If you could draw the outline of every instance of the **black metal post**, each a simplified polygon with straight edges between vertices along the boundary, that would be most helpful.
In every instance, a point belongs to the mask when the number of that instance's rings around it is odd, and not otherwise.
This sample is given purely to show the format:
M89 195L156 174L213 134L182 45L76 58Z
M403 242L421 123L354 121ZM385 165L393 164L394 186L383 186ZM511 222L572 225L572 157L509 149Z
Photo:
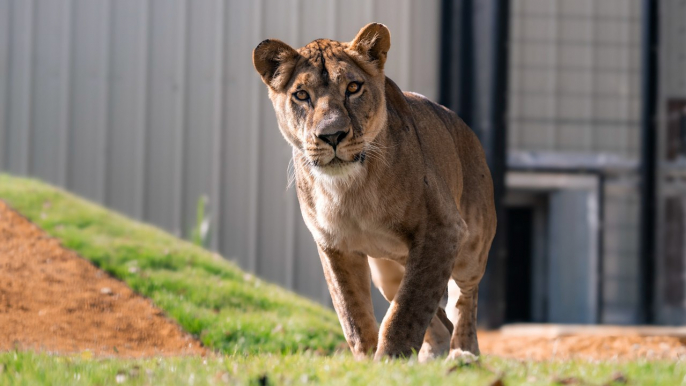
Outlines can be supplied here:
M439 103L449 108L454 108L454 91L456 87L453 74L453 62L454 52L460 47L456 47L455 25L454 20L455 16L454 5L455 0L443 0L441 4L441 30L439 76L440 74L439 91Z
M498 222L498 229L490 251L488 273L490 309L487 318L487 324L491 327L497 327L503 324L505 319L505 276L507 264L506 233L506 212L504 207L505 185L505 176L507 168L506 145L507 74L508 70L509 0L493 0L492 45L493 53L492 57L490 101L490 119L491 130L490 141L488 145L491 149L489 163L494 184L494 196Z
M651 323L655 321L654 297L655 293L655 256L656 178L657 110L657 95L658 79L657 75L658 43L658 0L642 0L642 26L643 30L642 65L642 81L641 140L641 205L640 218L641 222L640 247L641 297L641 309L644 318L643 323Z
M604 173L601 171L597 173L598 189L597 193L598 197L598 212L597 245L596 300L596 324L602 324L604 320L604 267L605 260L604 247L604 232L605 216L604 212L605 208L605 186L606 178Z
M475 95L473 86L474 70L474 47L472 34L473 32L473 19L472 0L462 0L462 6L460 14L460 39L461 49L459 53L459 95L456 113L469 125L473 125L473 106L472 102Z
M472 126L473 108L472 101L474 97L473 79L474 75L473 70L474 66L473 59L473 20L472 0L442 0L442 7L440 78L439 102L457 113L468 125Z

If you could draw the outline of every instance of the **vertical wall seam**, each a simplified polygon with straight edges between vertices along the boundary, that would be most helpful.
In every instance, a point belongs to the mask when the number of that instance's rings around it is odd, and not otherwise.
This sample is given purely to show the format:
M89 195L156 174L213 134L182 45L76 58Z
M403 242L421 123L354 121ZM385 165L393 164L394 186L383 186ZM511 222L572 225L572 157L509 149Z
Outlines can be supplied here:
M260 92L263 90L257 86L252 88L252 104L250 113L254 125L250 131L250 157L249 170L250 174L249 187L249 199L248 222L249 226L248 237L248 257L247 268L249 272L256 273L257 269L257 255L258 251L257 236L259 229L259 197L260 133L263 128L261 127L262 121L260 115ZM260 40L262 33L262 28L263 6L262 0L257 0L253 2L255 7L253 17L253 29L252 33L254 42Z
M337 0L329 0L329 12L327 16L328 18L328 34L331 39L339 39L338 30L337 16L338 12Z
M139 58L140 66L138 70L140 78L139 87L140 106L138 118L139 130L138 143L136 149L136 155L138 167L136 178L136 196L135 211L139 219L144 219L146 216L145 210L146 196L147 153L148 131L150 116L148 107L149 105L149 70L150 54L149 50L151 33L150 4L150 0L141 0L140 27L140 35Z
M404 83L404 86L409 90L416 90L411 83L412 78L411 75L411 53L412 33L413 33L411 12L412 0L406 0L403 7L402 18L402 23L405 27L405 32L408 38L405 47L401 64L401 77Z
M63 11L65 29L64 29L62 53L62 102L62 113L60 125L59 152L59 173L58 180L61 186L67 188L69 180L69 152L70 145L69 141L71 120L72 116L71 107L72 103L72 64L73 46L72 41L74 37L73 19L74 7L73 0L66 0Z
M102 47L101 56L102 88L100 98L100 124L101 128L99 148L100 163L99 168L100 173L98 182L99 198L101 203L107 204L108 200L108 183L107 173L109 153L108 146L111 121L110 95L111 85L111 49L113 36L112 31L112 15L111 10L112 4L112 0L105 0L101 14L101 20L103 31L102 39L103 43Z
M375 13L375 9L378 4L378 0L370 0L366 2L367 8L366 6L365 12L368 16L370 22L374 21Z
M626 82L626 88L624 88L624 94L620 96L623 103L620 105L619 109L621 116L626 117L627 121L633 121L629 113L629 102L631 95L630 86L629 84L631 80L628 71L622 73L622 82ZM621 153L628 157L632 156L629 146L629 137L632 124L627 124L622 131L621 140ZM630 63L629 56L629 47L631 43L630 40L627 44L620 48L623 51L626 58L626 63ZM622 29L625 36L631 36L630 31L631 33L630 23L623 22ZM630 17L632 12L631 7L632 3L624 4Z
M188 30L187 26L188 20L188 4L187 0L179 0L177 14L178 29L177 70L177 80L176 121L175 144L176 148L175 159L174 203L174 230L177 235L184 236L184 186L183 182L185 163L184 147L186 126L187 122L187 104L186 87L188 66L187 61Z
M559 46L561 41L560 36L560 22L561 16L556 1L551 2L552 14L552 18L554 25L554 34L552 47L554 62L552 70L554 75L552 78L552 82L551 86L552 90L552 122L550 123L549 142L549 149L554 150L552 151L558 150L557 137L557 133L559 126L557 120L559 112L560 94L559 82L558 78L560 75L560 67L559 63L560 59L559 50Z
M12 165L13 163L11 157L9 143L13 136L11 124L13 115L11 109L14 105L12 96L16 85L16 76L14 76L16 69L15 61L12 59L13 55L16 50L15 38L17 26L16 23L16 18L12 17L16 13L15 4L12 0L9 4L8 16L9 40L8 51L7 86L7 107L5 119L6 134L5 139L7 142L5 145L4 153L0 154L0 158L4 158L4 163L5 167L8 171L12 171Z
M219 249L219 239L223 227L222 218L222 185L223 159L222 155L223 135L222 131L225 123L225 115L223 107L226 90L225 89L226 85L224 79L224 49L226 30L224 0L216 0L216 17L215 21L216 25L215 58L215 81L216 83L214 105L214 124L212 160L212 183L210 199L210 207L212 211L211 218L212 225L211 236L211 248L216 251Z
M10 74L12 30L11 16L12 14L12 1L7 1L7 10L3 24L6 29L5 56L5 73L0 76L4 76L5 81L3 89L0 92L1 101L0 99L0 171L4 170L7 164L4 156L7 154L7 142L9 126L10 80L11 79Z
M511 81L508 98L510 102L508 117L509 123L509 131L510 144L506 144L508 148L518 148L522 147L523 139L523 131L521 123L513 124L515 117L523 117L522 89L521 80L524 75L524 66L521 65L522 60L520 55L517 57L518 61L516 62L512 59L515 51L514 46L514 39L521 38L523 34L522 29L522 22L523 18L520 11L512 10L511 14L512 24L510 37L508 43L510 47L509 53L510 57L510 63ZM523 45L521 42L516 44L520 50ZM515 91L517 102L513 104ZM511 107L516 105L516 111Z
M594 151L593 133L595 132L593 129L593 124L595 116L595 76L596 66L595 62L596 58L597 40L596 26L597 20L595 14L597 2L594 0L591 4L591 29L590 34L591 38L590 61L590 94L589 98L590 108L589 115L590 119L586 128L586 132L584 138L585 151Z
M34 58L36 49L35 32L36 9L34 0L27 0L26 4L28 9L27 14L28 19L27 26L27 40L29 45L28 50L27 64L28 70L28 76L26 84L26 102L27 106L26 111L26 121L24 151L21 169L21 173L25 175L29 175L32 169L31 164L32 135L33 129L34 94L33 85L34 75L36 71Z

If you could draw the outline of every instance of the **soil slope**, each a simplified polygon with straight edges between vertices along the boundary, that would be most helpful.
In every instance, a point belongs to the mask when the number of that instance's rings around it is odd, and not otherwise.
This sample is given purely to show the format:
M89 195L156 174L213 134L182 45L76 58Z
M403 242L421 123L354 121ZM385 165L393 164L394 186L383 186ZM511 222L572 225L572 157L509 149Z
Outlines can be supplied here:
M206 351L199 342L181 330L147 299L135 293L124 284L110 276L73 252L61 247L59 241L51 237L0 201L0 350L29 349L59 353L82 352L88 350L97 356L115 356L136 357L158 355L202 354Z

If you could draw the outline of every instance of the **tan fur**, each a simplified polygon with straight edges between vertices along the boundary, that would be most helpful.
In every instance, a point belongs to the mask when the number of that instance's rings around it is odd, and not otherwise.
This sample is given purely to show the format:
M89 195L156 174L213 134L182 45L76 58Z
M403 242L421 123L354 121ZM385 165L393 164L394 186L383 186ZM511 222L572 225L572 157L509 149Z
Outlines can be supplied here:
M364 27L350 43L319 39L297 50L275 39L260 43L253 53L253 63L268 88L282 135L292 145L297 192L303 217L317 244L325 275L338 316L351 349L357 357L407 356L418 351L422 360L441 355L450 349L449 358L479 354L476 332L477 294L496 226L492 181L480 143L472 131L452 112L415 93L403 93L383 72L390 44L390 33L384 25L373 23ZM391 306L377 331L370 297L370 275ZM451 278L462 293L457 302L447 305L456 316L455 329L438 305ZM346 90L350 82L360 82L360 91L349 95ZM306 91L310 98L303 102L294 95L300 90Z

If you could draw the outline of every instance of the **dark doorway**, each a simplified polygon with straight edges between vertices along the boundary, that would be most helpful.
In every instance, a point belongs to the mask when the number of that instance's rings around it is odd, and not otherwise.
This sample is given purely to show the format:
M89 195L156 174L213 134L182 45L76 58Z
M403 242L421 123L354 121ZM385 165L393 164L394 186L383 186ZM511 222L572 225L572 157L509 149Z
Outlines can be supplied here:
M506 279L506 307L505 318L506 323L521 322L530 322L532 318L532 277L534 209L530 207L509 207L507 211L508 220L507 225L507 252L508 257Z

